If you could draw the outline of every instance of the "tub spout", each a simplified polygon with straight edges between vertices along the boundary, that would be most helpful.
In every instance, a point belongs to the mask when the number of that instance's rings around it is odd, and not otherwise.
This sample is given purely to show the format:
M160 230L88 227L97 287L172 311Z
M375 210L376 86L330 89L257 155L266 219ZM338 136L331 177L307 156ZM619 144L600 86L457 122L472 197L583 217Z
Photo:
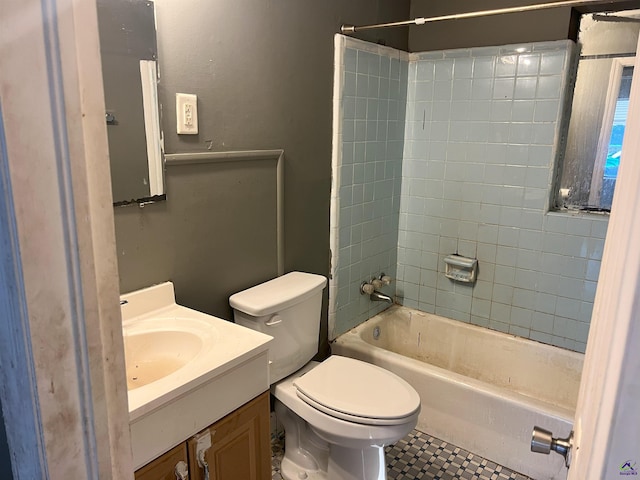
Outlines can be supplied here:
M382 293L375 289L374 280L370 283L364 282L360 285L360 295L369 295L371 301L381 301L386 302L390 304L394 304L393 298L387 295Z
M392 304L394 303L393 299L390 296L380 292L376 290L374 290L370 295L370 299L373 301L383 301Z

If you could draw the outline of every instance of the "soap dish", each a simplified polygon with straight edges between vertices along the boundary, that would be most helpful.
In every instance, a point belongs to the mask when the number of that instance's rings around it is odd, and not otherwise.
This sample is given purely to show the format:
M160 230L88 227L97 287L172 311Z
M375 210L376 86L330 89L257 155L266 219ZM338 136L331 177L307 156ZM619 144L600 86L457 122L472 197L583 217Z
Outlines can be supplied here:
M477 259L470 258L454 254L446 256L444 260L446 268L445 269L445 276L455 281L466 283L474 283L476 279L477 266L478 264Z

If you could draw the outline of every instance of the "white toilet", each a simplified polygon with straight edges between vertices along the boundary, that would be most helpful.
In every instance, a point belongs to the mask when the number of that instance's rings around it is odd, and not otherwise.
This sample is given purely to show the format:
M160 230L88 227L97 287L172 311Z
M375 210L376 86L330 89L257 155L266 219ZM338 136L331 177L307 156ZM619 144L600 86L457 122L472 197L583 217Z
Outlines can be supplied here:
M309 361L317 353L323 288L327 285L325 277L307 273L293 272L233 295L230 299L236 323L274 336L270 349L270 374L271 390L276 399L275 406L276 415L285 428L285 455L280 469L284 479L382 480L387 478L384 446L395 442L409 433L416 425L420 408L420 397L409 384L394 374L374 365L346 357L332 356L320 363Z

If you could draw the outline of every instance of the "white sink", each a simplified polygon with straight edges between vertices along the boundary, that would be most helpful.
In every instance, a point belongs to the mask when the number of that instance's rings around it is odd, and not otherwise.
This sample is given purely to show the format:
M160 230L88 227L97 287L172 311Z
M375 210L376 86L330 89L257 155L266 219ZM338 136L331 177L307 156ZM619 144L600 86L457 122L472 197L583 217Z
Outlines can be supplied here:
M129 411L135 469L139 468L242 405L269 388L268 365L268 347L272 337L227 321L176 304L172 284L168 282L121 296Z
M143 386L167 376L184 367L208 349L213 348L218 340L217 330L211 323L185 318L160 317L130 322L123 328L127 382L127 390L132 390Z

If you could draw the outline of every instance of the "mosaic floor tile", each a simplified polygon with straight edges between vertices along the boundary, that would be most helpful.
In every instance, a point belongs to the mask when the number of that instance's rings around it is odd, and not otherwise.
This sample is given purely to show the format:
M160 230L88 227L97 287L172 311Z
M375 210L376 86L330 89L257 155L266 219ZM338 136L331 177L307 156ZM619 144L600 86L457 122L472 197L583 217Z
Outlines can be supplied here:
M388 476L388 480L412 480L416 479L435 480L532 480L527 477L472 453L438 439L420 431L414 430L406 437L386 449ZM272 442L272 480L282 480L279 468L283 453L282 438L275 438Z

